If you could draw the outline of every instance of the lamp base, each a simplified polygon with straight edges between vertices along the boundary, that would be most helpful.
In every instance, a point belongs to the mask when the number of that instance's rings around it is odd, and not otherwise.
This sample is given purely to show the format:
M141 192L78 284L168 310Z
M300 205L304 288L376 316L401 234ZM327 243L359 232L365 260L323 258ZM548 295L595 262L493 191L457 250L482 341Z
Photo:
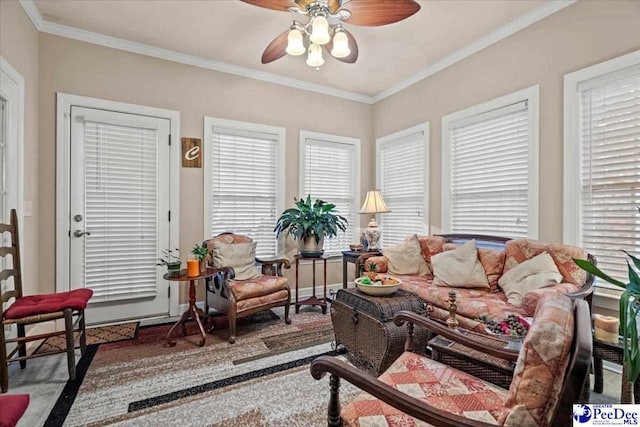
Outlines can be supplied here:
M380 240L381 234L380 229L379 229L374 219L368 225L364 232L364 234L368 244L368 251L372 251L381 249L378 246Z

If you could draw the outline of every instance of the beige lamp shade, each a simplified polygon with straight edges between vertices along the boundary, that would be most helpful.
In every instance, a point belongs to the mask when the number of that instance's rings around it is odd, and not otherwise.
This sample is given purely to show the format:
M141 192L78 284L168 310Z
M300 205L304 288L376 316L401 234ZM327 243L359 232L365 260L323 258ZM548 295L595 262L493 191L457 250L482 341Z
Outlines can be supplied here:
M392 212L387 206L384 201L379 190L374 190L372 191L368 191L364 202L361 208L360 213L364 214L367 213L373 214L378 213Z

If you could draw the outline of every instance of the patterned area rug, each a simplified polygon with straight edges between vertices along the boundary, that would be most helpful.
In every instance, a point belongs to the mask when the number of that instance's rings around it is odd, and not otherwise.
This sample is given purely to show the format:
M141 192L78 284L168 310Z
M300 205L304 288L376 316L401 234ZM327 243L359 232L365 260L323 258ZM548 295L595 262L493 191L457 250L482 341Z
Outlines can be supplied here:
M136 338L138 332L139 322L132 322L123 324L97 327L86 328L87 340L87 345L93 345L129 340ZM62 350L66 349L66 343L64 335L46 338L41 344L34 353L37 354L57 350ZM79 342L76 338L76 348L79 348Z
M285 325L280 311L274 310L278 315L261 321L247 321L238 328L236 344L226 342L227 332L223 325L208 334L204 348L193 344L198 340L196 325L190 322L187 337L178 336L176 347L164 347L164 338L171 325L141 327L135 340L92 346L78 366L78 381L68 383L45 425L85 426L122 425L139 426L180 425L201 426L293 426L308 427L325 425L329 391L328 376L319 381L314 380L309 373L309 363L320 354L336 354L332 349L333 333L330 317L310 308L292 316L292 325ZM346 400L354 395L357 389L344 382L340 393Z

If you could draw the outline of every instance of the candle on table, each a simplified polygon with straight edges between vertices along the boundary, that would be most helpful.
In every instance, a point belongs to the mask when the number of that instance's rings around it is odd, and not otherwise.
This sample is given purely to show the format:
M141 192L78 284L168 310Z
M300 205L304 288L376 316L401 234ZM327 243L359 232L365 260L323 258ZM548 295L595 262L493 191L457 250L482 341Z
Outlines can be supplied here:
M190 277L194 277L199 276L200 272L199 265L199 261L196 259L191 259L187 260L187 276Z
M605 316L598 314L594 314L594 330L595 338L603 342L618 343L619 340L618 336L619 332L619 319L615 317L609 316Z

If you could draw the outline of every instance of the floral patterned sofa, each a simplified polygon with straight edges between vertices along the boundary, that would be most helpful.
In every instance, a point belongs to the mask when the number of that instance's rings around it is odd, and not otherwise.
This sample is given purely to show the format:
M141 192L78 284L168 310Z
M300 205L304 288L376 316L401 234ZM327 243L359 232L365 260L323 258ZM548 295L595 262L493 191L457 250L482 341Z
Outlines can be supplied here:
M588 259L595 264L595 258L584 250L577 247L555 243L544 243L529 239L510 239L493 236L450 234L448 235L418 236L423 257L432 272L431 257L441 252L454 249L464 242L474 238L478 248L478 258L484 269L489 283L489 289L467 288L454 288L433 285L433 274L423 275L395 275L402 280L401 288L418 296L433 306L432 317L445 321L449 316L449 291L453 289L457 292L457 318L461 327L481 333L485 332L484 324L477 319L482 315L492 319L504 319L510 314L532 317L541 294L553 292L566 294L573 298L586 299L590 307L593 289L593 276L582 270L573 262L573 258ZM500 276L519 264L546 251L553 259L562 277L561 283L527 292L522 300L522 305L516 306L509 304L506 296L498 284ZM359 259L365 271L388 272L389 263L385 256L364 256Z

